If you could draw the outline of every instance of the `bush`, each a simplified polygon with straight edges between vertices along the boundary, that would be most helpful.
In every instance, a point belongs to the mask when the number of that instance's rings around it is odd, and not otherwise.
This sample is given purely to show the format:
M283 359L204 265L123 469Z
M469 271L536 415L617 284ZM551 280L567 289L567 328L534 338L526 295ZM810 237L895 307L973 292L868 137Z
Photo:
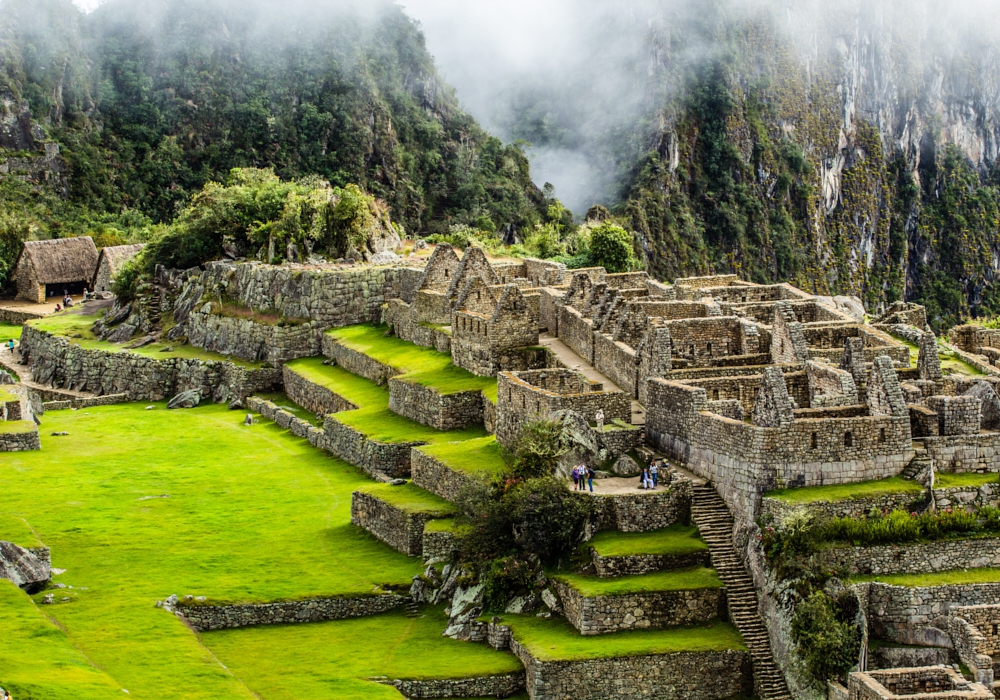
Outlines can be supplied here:
M566 451L561 442L562 425L557 421L545 419L524 423L513 452L505 455L505 459L510 465L510 473L518 479L528 479L553 475L556 468L558 460Z
M920 514L897 510L887 514L875 513L866 518L835 518L821 528L817 538L824 541L845 542L858 546L894 544L947 538L952 536L1000 531L1000 520L993 511L984 509L979 515L960 509L954 510L949 509L936 513L928 511Z
M625 272L635 268L637 263L635 258L631 235L624 229L608 222L592 230L590 238L589 251L592 264L596 266L602 266L610 273L616 273Z
M593 510L593 500L585 495L568 490L563 482L551 477L528 480L516 486L507 493L503 501L510 515L514 540L521 549L536 556L545 564L552 565L560 563L582 540L587 522Z
M861 631L844 618L842 607L821 591L815 591L798 607L792 621L792 631L802 656L813 676L820 681L835 679L843 681L846 674L858 661L861 645Z
M120 269L112 280L111 290L116 296L120 304L124 305L132 302L135 298L141 278L141 270L140 263L134 258L127 261Z
M509 600L518 594L530 589L539 571L537 560L533 563L515 555L494 559L479 568L479 582L484 585L484 612L503 612Z

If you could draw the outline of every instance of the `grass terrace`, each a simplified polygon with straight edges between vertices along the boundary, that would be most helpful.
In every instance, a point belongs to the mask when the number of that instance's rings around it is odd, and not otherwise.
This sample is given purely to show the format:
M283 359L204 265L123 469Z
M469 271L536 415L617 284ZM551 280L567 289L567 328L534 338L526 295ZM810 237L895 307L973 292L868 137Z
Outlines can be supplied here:
M22 421L0 421L0 434L23 434L32 433L37 430L36 424L32 421Z
M434 517L443 517L453 515L456 511L455 506L447 501L410 483L400 486L382 483L374 483L360 487L358 491L369 494L402 510L409 513L428 515Z
M157 700L166 694L200 700L249 700L267 694L221 665L180 620L153 605L171 594L203 595L221 601L266 601L369 594L380 588L406 589L422 568L419 562L396 552L350 523L351 493L373 483L359 470L329 456L268 421L243 427L243 414L214 404L169 413L161 402L147 412L144 404L128 404L47 414L42 452L9 453L0 462L3 524L17 519L51 549L54 566L67 570L55 580L69 586L45 612L63 630L70 643L133 698ZM301 654L306 645L292 644L300 656L297 667L281 667L289 676L308 676L313 654ZM16 698L29 696L20 685L3 683L8 666L0 662L0 682ZM390 653L383 636L365 640L363 646L379 649L383 659ZM320 699L341 697L333 690L308 697ZM6 654L11 633L0 630ZM57 697L46 689L33 697ZM48 437L57 430L69 433L66 437ZM24 654L46 658L25 646ZM40 672L33 681L48 683Z
M777 490L766 493L765 497L775 498L791 504L804 504L876 497L889 494L905 494L912 493L915 497L924 491L920 483L898 476L885 479L850 483Z
M418 448L422 452L431 456L455 470L470 474L486 473L490 476L504 472L506 465L501 455L501 451L494 435L461 442L451 442Z
M878 582L893 585L909 587L924 587L950 585L958 585L988 583L1000 583L1000 569L988 568L978 568L916 574L899 574L855 577L850 580L851 583L864 582Z
M422 347L395 337L386 337L387 326L359 325L329 330L327 334L348 348L360 352L397 371L396 379L429 387L442 395L471 391L491 391L495 396L497 381L492 377L479 377L452 364L450 355L428 348Z
M462 535L471 529L468 525L461 525L451 518L441 518L428 521L425 525L424 532L445 532L457 535Z
M402 610L371 617L303 625L272 626L204 633L201 639L222 663L263 697L273 700L333 699L344 700L397 700L402 697L394 688L374 684L366 679L375 676L411 679L439 679L466 678L519 671L523 667L513 655L496 651L487 645L461 642L440 635L448 621L441 608L424 608L423 615L409 619Z
M430 444L469 440L489 435L483 427L470 427L466 429L440 432L399 415L389 409L389 390L339 367L323 365L323 358L308 358L287 363L286 367L310 381L326 388L359 407L358 410L341 412L335 415L340 422L359 431L373 440L384 443L424 442Z
M19 340L23 329L21 325L16 325L0 322L0 342L4 343L12 339Z
M151 359L160 360L175 358L211 361L229 362L240 366L257 369L261 367L261 363L251 362L238 358L208 351L186 344L156 342L138 349L129 349L125 347L130 343L116 344L101 340L92 332L92 326L105 313L84 314L82 309L75 308L28 322L34 328L65 338L74 344L86 349L113 352L128 352Z
M546 619L530 615L514 615L506 614L501 616L502 622L511 627L514 638L529 650L532 656L541 661L568 661L683 652L701 652L746 649L740 634L731 624L720 622L713 622L698 626L628 631L596 636L583 636L569 623L561 618Z
M714 569L702 567L693 567L685 569L670 570L638 575L613 578L602 578L569 573L556 575L553 577L567 584L586 597L595 597L678 590L691 590L722 587L722 583Z
M997 484L1000 480L1000 476L996 473L991 472L987 473L961 473L935 472L934 479L934 485L936 489L940 489L960 487L971 488L978 488L987 484Z
M46 618L31 599L11 582L0 579L0 660L0 687L10 690L15 698L44 698L48 700L118 700L125 696L120 686L104 672L95 668L59 627Z
M314 413L300 406L289 399L286 394L279 392L272 393L261 393L255 394L255 397L270 401L278 407L292 414L296 417L306 421L316 427L323 427L323 420Z
M19 397L10 391L5 389L0 385L0 403L4 403L19 400Z
M593 548L601 557L621 557L633 555L663 555L680 556L708 550L708 546L700 537L696 527L676 524L663 529L649 532L632 532L604 531L597 533L584 547Z
M0 540L8 541L25 548L34 548L43 546L42 542L37 535L23 518L18 517L5 513L0 513Z

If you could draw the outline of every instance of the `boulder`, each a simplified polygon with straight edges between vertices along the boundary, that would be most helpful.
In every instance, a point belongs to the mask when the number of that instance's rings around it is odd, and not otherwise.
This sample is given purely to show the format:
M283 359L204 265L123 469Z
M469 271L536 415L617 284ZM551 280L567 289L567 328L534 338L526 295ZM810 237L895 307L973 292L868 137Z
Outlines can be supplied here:
M394 263L402 259L397 254L391 251L386 251L375 254L370 258L370 262L375 265L386 265Z
M172 398L168 403L167 409L190 408L196 407L200 402L201 398L199 392L195 390L189 390L181 393Z
M30 592L35 592L51 579L51 566L48 560L27 549L6 541L0 541L0 578L11 580L16 585Z
M450 608L450 615L449 624L443 635L462 641L470 641L474 621L483 612L483 594L485 586L481 583L467 588L460 587L455 591Z
M16 383L14 379L11 374L4 370L0 370L0 385L12 385Z
M623 454L616 461L612 467L612 471L616 476L625 477L633 477L637 476L641 473L642 469L638 463L627 454Z

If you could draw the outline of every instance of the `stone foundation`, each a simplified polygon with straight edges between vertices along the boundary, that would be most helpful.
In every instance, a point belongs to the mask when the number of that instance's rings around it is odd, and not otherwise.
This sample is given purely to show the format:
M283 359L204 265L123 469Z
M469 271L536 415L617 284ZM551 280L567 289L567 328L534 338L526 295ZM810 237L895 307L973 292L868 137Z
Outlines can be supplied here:
M410 454L413 447L423 445L423 442L392 443L381 443L371 439L362 433L340 422L336 416L329 415L325 418L321 448L373 475L380 474L394 478L404 478L410 475L411 467Z
M385 612L401 606L407 601L407 596L389 594L352 598L325 598L285 602L225 605L177 604L174 612L200 631L205 631L274 624L288 624L327 621L370 616Z
M12 452L33 451L41 449L41 445L39 433L36 427L35 431L22 433L0 433L0 452Z
M438 680L394 680L386 682L398 690L407 698L430 698L434 699L482 697L505 698L525 689L525 675L523 671L506 674L473 678Z
M803 504L788 503L780 499L764 497L761 501L761 513L773 517L774 522L780 522L787 514L804 508L813 513L831 518L864 518L874 509L882 512L900 509L910 512L923 510L928 502L926 492L887 494L869 498L858 498L833 501L820 501Z
M824 549L819 552L818 556L826 570L838 571L845 570L854 575L916 574L970 568L989 568L1000 567L1000 539L992 538L948 540L931 542L865 547L840 547Z
M321 415L336 413L343 411L356 410L358 407L329 389L314 383L286 366L282 367L284 390L289 399L302 408Z
M594 517L594 530L618 530L624 532L645 532L664 528L675 523L686 523L690 520L691 490L691 481L676 475L667 488L650 492L631 494L595 495L596 513Z
M475 477L462 471L453 469L418 448L414 448L411 453L411 474L414 484L450 502L457 502L463 490L474 483Z
M202 311L190 313L185 328L189 342L195 347L252 361L269 361L276 364L294 359L319 355L321 348L321 336L325 326L306 323L295 325L282 325L257 322L249 318L226 316L211 310L216 307L211 304L204 304Z
M433 517L424 513L407 512L390 503L363 491L355 491L352 496L351 515L351 522L369 532L374 536L400 552L409 556L422 556L424 523Z
M458 539L454 533L442 531L432 531L424 529L422 543L423 551L423 558L426 563L451 561L457 553L459 545Z
M483 424L483 397L480 390L460 392L451 394L439 394L433 388L397 379L391 379L389 383L390 393L389 407L395 413L438 430L445 431Z
M699 624L717 618L724 605L724 598L720 588L650 592L592 597L586 597L570 585L554 578L553 584L558 594L567 620L585 636L612 633L626 630L682 626Z
M392 377L398 374L394 368L379 362L365 354L346 347L329 335L324 335L321 342L323 356L336 361L337 365L356 375L383 385Z
M593 565L598 576L605 578L614 578L630 575L637 575L661 571L698 566L710 566L710 556L708 551L698 552L682 555L635 555L603 557L592 547L590 552Z

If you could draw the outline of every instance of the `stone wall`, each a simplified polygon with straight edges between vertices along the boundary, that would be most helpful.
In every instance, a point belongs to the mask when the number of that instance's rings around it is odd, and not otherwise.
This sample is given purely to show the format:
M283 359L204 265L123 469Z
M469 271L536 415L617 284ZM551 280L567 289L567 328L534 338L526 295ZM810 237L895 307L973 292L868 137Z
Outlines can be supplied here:
M0 452L15 452L41 450L39 433L36 427L35 431L19 433L0 433Z
M329 335L323 335L321 343L322 354L326 357L335 361L337 365L358 376L383 384L390 378L398 374L396 370L388 365L379 362L361 352L351 349L340 343L333 337Z
M560 305L558 313L558 333L561 341L589 364L593 364L594 359L593 340L594 330L592 321L583 317L579 311L567 305Z
M928 455L934 460L936 470L944 472L1000 472L1000 433L982 433L974 435L950 436L925 436L924 441Z
M603 557L592 547L590 551L592 563L598 576L604 578L616 578L622 576L643 574L666 570L699 566L710 566L710 557L708 551L698 552L682 555L632 555Z
M0 323L4 323L14 325L21 325L30 320L45 318L42 314L24 311L17 309L0 307Z
M795 511L805 509L824 518L864 518L874 509L880 512L900 509L910 512L923 510L927 503L927 494L923 493L907 493L885 494L874 497L856 498L833 501L818 501L805 504L789 503L780 499L764 497L761 501L761 514L772 516L775 522L779 522L788 514Z
M323 326L306 323L291 325L268 324L247 318L227 316L212 310L216 305L205 304L200 311L190 313L185 327L188 340L192 345L209 351L253 361L268 361L276 364L298 358L320 355Z
M391 327L393 332L397 337L420 346L433 348L439 352L451 353L451 336L449 332L441 327L429 324L422 324L417 321L416 312L412 305L407 303L400 299L393 299L388 302L384 310L382 319L384 323Z
M319 444L323 449L373 475L381 474L393 478L404 478L410 476L410 460L411 448L425 443L419 442L393 443L381 443L371 439L362 433L340 422L335 415L325 417L322 440Z
M408 600L406 596L391 594L346 598L325 598L296 601L250 604L219 605L178 603L174 611L199 631L239 628L259 625L304 623L364 617L386 612L402 605Z
M558 579L553 579L553 584L557 592L567 620L585 636L611 633L627 630L681 626L699 624L720 616L720 588L665 591L591 597L586 597L570 585Z
M623 342L613 340L611 336L603 333L595 333L593 338L594 364L595 368L613 382L632 398L637 398L637 373L638 365L635 350Z
M1000 507L1000 482L994 481L978 487L966 487L934 488L934 495L935 504L938 508L959 507L971 508L976 510L986 507Z
M463 491L474 483L476 477L465 472L453 469L416 447L411 450L411 475L414 484L450 502L457 502Z
M595 494L595 509L593 531L608 530L616 530L624 532L645 532L662 529L676 523L687 523L690 519L690 512L692 493L691 480L675 475L666 488L641 493L623 494ZM661 484L665 483L661 473Z
M965 606L954 606L951 610L952 615L963 619L978 629L979 633L983 638L977 649L978 653L986 654L991 656L1000 652L1000 624L996 621L1000 620L1000 605L993 603Z
M398 551L409 556L421 556L423 549L423 534L425 521L431 519L429 515L422 513L407 512L390 503L364 491L355 491L352 496L351 511L351 522L369 532L374 536Z
M639 697L650 700L719 700L741 694L751 694L753 686L749 653L745 651L693 652L570 661L537 661L524 646L512 639L510 643L511 649L525 666L529 696L534 700L606 700L612 697Z
M438 430L445 431L483 424L483 406L484 400L481 390L467 391L448 394L440 394L430 387L398 379L391 379L389 383L390 395L389 407L395 413Z
M87 408L120 404L129 402L129 397L126 392L121 394L111 394L95 397L75 397L69 400L45 402L42 405L44 412L59 410L82 409Z
M898 545L843 547L833 547L821 550L817 557L828 570L848 572L852 575L915 574L970 568L992 568L1000 566L1000 539L992 538L948 540Z
M563 297L563 290L549 287L544 287L540 290L539 313L539 326L540 330L547 330L552 336L558 336L558 322L561 304Z
M927 401L927 407L938 415L939 425L939 435L945 436L962 435L976 435L980 433L981 413L981 400L974 396L931 396Z
M434 698L432 699L482 697L505 698L525 689L525 672L514 672L508 674L469 678L433 680L401 680L381 681L393 686L406 698Z
M423 558L425 563L444 562L450 562L455 556L459 549L459 541L454 532L429 530L425 529L423 535Z
M358 407L329 389L314 383L285 365L282 369L284 389L289 399L299 406L316 414L323 415L358 409Z
M31 366L35 382L98 394L127 394L130 401L160 401L187 390L197 390L204 398L222 402L235 397L244 398L252 394L272 391L281 387L281 369L253 369L222 361L208 361L178 358L154 359L127 352L85 349L29 325L24 328L21 343L23 361Z

